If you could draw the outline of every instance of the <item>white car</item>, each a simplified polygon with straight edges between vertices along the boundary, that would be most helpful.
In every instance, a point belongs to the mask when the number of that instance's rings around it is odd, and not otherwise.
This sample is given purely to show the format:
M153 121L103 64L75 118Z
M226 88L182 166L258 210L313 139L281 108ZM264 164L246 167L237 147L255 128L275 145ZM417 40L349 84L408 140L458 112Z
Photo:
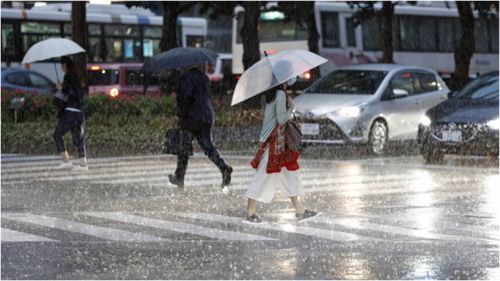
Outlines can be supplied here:
M375 154L380 154L384 152L388 141L397 141L416 140L420 118L429 109L447 98L449 90L444 82L434 70L415 66L408 66L392 64L367 64L344 67L334 71L316 81L299 96L294 99L297 113L305 120L302 125L303 139L304 143L339 144L368 144L370 151Z

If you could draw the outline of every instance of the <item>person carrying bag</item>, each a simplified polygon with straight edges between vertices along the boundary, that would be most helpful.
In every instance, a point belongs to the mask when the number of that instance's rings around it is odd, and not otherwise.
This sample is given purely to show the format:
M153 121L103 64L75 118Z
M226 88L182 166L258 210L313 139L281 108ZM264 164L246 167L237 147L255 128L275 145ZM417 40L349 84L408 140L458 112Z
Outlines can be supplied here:
M254 158L250 164L256 171L254 176L248 187L245 195L248 199L246 214L245 223L263 223L261 217L255 212L257 201L266 203L271 202L279 184L284 188L285 196L289 197L295 209L297 220L303 220L316 216L317 212L307 209L303 206L299 197L304 193L300 177L299 166L298 161L300 154L302 139L302 135L300 131L300 125L293 114L293 104L287 96L286 91L287 87L294 83L292 79L268 91L266 95L266 106L264 116L263 126L261 130L260 140L261 144Z

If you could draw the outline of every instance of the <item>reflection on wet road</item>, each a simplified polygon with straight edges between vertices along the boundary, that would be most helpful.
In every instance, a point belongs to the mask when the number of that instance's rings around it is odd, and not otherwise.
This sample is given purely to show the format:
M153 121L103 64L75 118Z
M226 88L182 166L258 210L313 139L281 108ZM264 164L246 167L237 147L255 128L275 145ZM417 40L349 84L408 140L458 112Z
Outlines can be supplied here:
M301 163L303 185L305 189L304 202L306 207L322 212L319 216L303 222L297 222L288 198L279 193L271 204L258 204L257 210L266 222L260 225L249 225L242 222L245 203L244 192L254 173L248 165L250 157L227 153L227 158L234 168L230 195L224 195L220 190L220 172L202 155L195 155L188 169L185 191L168 184L167 175L175 169L176 159L168 156L151 156L91 159L88 173L51 170L58 163L54 157L2 156L2 277L20 279L344 279L500 279L498 248L499 236L498 183L500 179L497 163L484 158L447 157L441 165L425 165L419 156L396 156L348 160L325 156L317 157L307 156Z

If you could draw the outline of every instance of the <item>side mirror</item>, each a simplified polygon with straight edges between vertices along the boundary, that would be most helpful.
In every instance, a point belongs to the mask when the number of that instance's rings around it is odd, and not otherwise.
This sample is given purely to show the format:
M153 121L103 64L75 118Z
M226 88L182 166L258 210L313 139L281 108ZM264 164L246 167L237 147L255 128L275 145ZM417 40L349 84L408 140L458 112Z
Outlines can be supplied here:
M408 91L407 91L403 89L393 89L393 94L394 98L401 98L409 96L409 95Z
M457 93L456 91L449 91L447 95L448 99L451 99L455 97Z

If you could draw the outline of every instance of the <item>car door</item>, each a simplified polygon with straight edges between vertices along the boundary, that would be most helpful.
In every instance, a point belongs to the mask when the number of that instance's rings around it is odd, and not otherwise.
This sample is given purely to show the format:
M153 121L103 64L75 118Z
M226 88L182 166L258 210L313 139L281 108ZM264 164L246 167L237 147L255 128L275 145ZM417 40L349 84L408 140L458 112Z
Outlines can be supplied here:
M418 124L420 117L420 109L418 97L415 94L415 80L417 79L415 71L406 70L395 73L388 84L381 98L381 114L387 122L389 140L411 140L416 139ZM406 93L406 95L395 95L395 92Z
M32 85L37 93L42 95L45 94L50 94L55 92L56 90L54 84L47 78L43 77L43 76L33 72L28 72L28 76L30 80Z
M435 106L441 102L447 99L448 90L444 84L436 75L430 72L424 71L419 71L415 73L417 74L416 93L420 109L421 114L423 114L429 109Z
M7 74L5 79L8 84L9 85L3 85L4 87L8 87L16 91L20 91L28 93L34 90L31 85L31 83L29 79L26 74L22 71L14 71L16 72L9 73Z

